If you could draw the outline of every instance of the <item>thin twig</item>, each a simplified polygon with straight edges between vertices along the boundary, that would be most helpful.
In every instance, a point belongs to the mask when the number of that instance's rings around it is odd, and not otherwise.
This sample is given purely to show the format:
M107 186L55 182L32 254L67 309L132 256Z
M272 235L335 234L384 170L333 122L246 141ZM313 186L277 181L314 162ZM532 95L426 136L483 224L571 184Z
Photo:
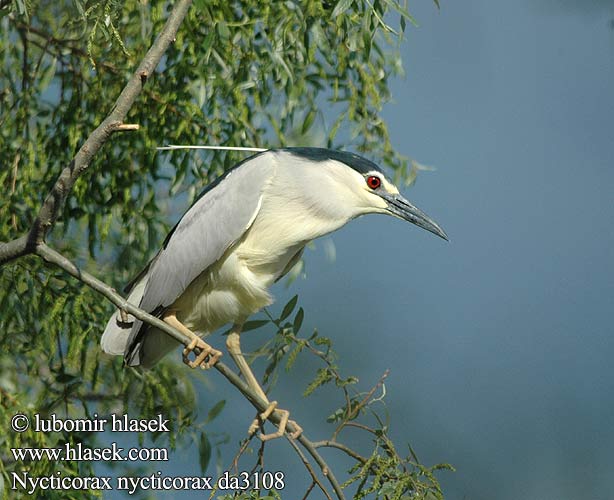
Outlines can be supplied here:
M340 500L345 498L343 491L332 471L317 451L313 446L312 442L307 439L302 433L298 440L301 444L309 453L319 465L324 476L326 476L335 491L336 494ZM289 431L293 433L293 430Z
M310 485L302 498L302 500L306 500L313 489L316 485L317 483L316 481L312 479L312 481Z
M354 418L358 414L359 410L367 404L377 389L382 386L385 380L388 376L391 370L387 369L385 371L378 381L359 403L359 404L355 406L352 412L347 418Z
M260 471L264 469L264 452L266 444L266 442L261 440L257 455L257 459L256 462L252 468L249 473L250 476L254 474L260 467Z
M363 463L363 464L367 462L367 458L364 457L354 451L350 448L343 444L336 441L330 440L322 440L324 441L313 442L313 446L316 448L325 447L329 447L338 449L342 451L359 462Z
M18 151L13 161L12 169L11 188L11 195L13 195L16 189L17 175L18 171L18 167L21 156ZM14 212L11 217L12 227L16 230L18 229L17 224L17 218Z
M69 50L71 54L90 60L86 51L70 43L78 40L56 38L42 30L26 25L22 23L18 23L17 27L22 27L46 40L46 44L43 44L31 38L28 40L33 44L42 50L59 59L63 59L63 54L60 52L51 52L48 46L49 44ZM173 104L164 100L154 91L150 89L144 89L145 94L151 99L157 102L165 105L167 110L180 117L192 119L191 117L177 109ZM105 69L118 76L121 72L119 68L113 64L106 61L96 61L97 68ZM76 71L73 66L69 66L70 71Z
M119 124L113 129L116 131L132 131L139 130L140 126L139 124L125 124L121 123L123 124Z
M288 440L299 456L310 474L314 483L317 484L328 500L332 500L332 498L315 473L309 461L291 437L288 437ZM310 488L307 493L312 489Z
M231 468L232 467L237 475L238 473L238 464L241 457L248 448L251 441L255 436L256 434L254 433L250 435L244 441L233 459Z
M379 438L380 437L377 432L373 429L363 424L362 424L355 422L348 422L344 425L347 427L354 427L363 430L372 434Z
M377 389L382 385L389 374L390 370L386 368L386 370L380 378L379 380L373 387L357 405L353 407L348 407L348 410L352 410L350 412L339 425L338 425L333 434L332 439L335 440L338 434L349 421L356 417L358 413L369 401Z

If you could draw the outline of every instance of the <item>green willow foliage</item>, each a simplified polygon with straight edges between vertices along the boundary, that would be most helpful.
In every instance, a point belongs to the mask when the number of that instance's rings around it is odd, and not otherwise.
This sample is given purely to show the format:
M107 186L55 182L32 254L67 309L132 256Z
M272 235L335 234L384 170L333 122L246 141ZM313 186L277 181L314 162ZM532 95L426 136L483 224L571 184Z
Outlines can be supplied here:
M175 217L174 208L187 206L204 186L242 157L231 153L157 152L155 148L168 143L258 146L307 144L358 149L392 167L401 178L409 174L407 160L395 153L379 111L389 98L389 78L403 70L397 48L410 15L396 0L358 0L285 2L196 0L177 36L125 121L141 125L139 131L116 133L77 183L48 239L50 245L111 285L120 288L155 251ZM108 0L39 2L35 0L0 0L0 241L7 241L27 232L48 190L92 130L104 119L128 79L162 27L173 2ZM8 448L22 446L55 447L67 442L96 446L95 434L8 433L10 417L18 412L78 416L126 411L136 418L162 413L172 418L173 431L160 437L159 445L170 445L207 424L198 413L215 417L216 409L194 407L194 375L173 357L151 371L126 370L119 359L101 355L97 342L113 306L77 280L31 256L0 267L0 470L8 482L10 471L28 469L32 475L93 475L92 463L36 461L25 464L13 461ZM82 498L84 493L46 492L46 498ZM383 468L378 458L370 458L374 470Z

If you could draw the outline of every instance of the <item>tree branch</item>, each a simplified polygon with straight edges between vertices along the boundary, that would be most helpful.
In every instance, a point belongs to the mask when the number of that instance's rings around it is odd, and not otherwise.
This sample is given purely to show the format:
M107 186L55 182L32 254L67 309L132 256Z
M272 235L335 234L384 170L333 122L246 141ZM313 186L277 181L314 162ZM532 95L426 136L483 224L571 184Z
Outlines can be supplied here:
M192 340L163 321L130 303L111 287L85 271L80 269L68 259L44 243L41 243L35 247L34 253L49 263L58 266L77 279L103 295L119 308L133 315L138 319L163 331L182 344L187 346ZM258 396L237 374L222 362L218 361L214 366L224 377L242 393L259 412L265 411L270 404ZM345 499L342 489L333 472L317 450L315 444L306 437L303 432L297 439L320 467L323 474L328 480L340 500ZM278 426L280 420L279 412L274 412L268 419ZM298 430L292 422L288 422L287 431L291 434ZM291 442L291 437L287 436Z
M327 498L327 500L332 500L328 492L322 484L317 476L313 470L310 463L300 449L296 444L292 438L289 438L289 441L292 446L301 459L303 463L309 472L312 478L312 485L305 494L304 498L306 498L313 487L313 485L318 485L321 490Z
M166 323L158 318L149 314L130 303L125 299L114 289L87 272L80 269L68 259L42 242L34 248L34 253L42 258L47 262L55 265L61 268L71 275L103 295L118 307L118 308L130 313L138 319L145 322L163 331L184 345L188 345L190 341L185 335L171 327Z
M348 413L337 427L332 436L332 442L336 441L336 438L343 428L352 420L356 417L361 409L366 406L371 399L376 390L383 385L386 378L388 377L390 370L386 368L386 370L379 380L357 405L354 406L350 404L348 407Z
M340 450L344 452L349 456L359 462L363 464L367 462L366 458L353 451L353 450L339 442L332 440L323 440L325 441L312 442L314 448L327 447L335 448Z
M28 235L24 235L6 243L0 243L0 265L33 252L32 249L28 245Z
M114 105L112 110L99 126L90 134L68 166L64 168L42 205L28 235L0 245L0 265L19 257L34 252L36 245L44 241L47 234L57 219L59 212L75 182L88 167L94 156L107 141L113 132L120 128L128 112L145 85L147 79L157 66L163 54L175 39L177 31L187 12L193 0L178 0L175 5L165 25L138 67L124 88Z

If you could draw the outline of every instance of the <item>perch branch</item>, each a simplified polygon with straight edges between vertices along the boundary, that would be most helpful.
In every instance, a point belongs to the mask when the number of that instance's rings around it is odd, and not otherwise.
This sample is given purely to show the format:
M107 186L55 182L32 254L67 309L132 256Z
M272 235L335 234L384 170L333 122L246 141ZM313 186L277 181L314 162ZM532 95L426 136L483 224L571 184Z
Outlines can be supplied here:
M35 247L34 253L49 263L58 266L72 276L103 295L119 308L133 315L138 319L163 331L185 346L189 345L191 339L158 318L149 314L143 310L130 303L111 287L85 271L80 269L68 259L44 243L41 243ZM259 412L265 411L269 404L258 396L237 374L222 362L218 361L214 366L224 377L242 393ZM339 500L345 499L342 489L333 472L317 450L313 442L306 437L304 433L297 439L321 469L323 475L327 478ZM293 433L298 430L292 422L287 422L287 432ZM279 424L280 418L277 413L273 413L269 419L275 424ZM312 470L308 467L308 471L313 476Z

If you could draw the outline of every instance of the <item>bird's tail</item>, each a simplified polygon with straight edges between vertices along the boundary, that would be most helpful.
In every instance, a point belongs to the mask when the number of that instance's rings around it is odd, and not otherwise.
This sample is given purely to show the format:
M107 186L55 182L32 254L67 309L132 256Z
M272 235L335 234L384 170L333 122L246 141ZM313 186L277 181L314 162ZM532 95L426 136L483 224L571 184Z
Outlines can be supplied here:
M132 326L135 320L134 316L127 314L123 319L119 309L112 314L102 335L101 342L101 347L104 352L113 355L124 355ZM138 306L142 298L147 281L147 276L144 276L132 289L127 301Z
M138 356L134 359L126 357L126 361L131 367L140 365L149 369L168 353L179 345L177 341L158 329L150 327L137 346L128 346L131 339L130 335L136 318L128 314L123 319L121 313L118 309L110 318L103 333L101 340L101 348L105 353L113 355L123 355L134 350L138 351ZM139 306L145 290L148 278L146 273L133 287L127 300L132 304Z

